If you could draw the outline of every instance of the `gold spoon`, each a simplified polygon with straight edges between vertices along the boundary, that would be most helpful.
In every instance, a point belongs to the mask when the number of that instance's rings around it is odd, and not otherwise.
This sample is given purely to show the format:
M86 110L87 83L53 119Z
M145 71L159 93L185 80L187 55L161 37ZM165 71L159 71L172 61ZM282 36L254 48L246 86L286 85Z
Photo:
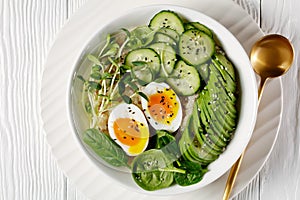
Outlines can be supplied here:
M280 35L274 34L270 34L272 35L267 35L255 43L251 50L250 55L250 59L252 66L254 70L260 77L260 83L258 89L258 98L260 102L260 100L266 81L270 78L278 77L282 75L287 72L292 64L294 56L294 51L292 46L288 39ZM245 151L244 151L236 162L232 167L228 176L226 185L223 197L223 200L228 200L241 164L242 162Z

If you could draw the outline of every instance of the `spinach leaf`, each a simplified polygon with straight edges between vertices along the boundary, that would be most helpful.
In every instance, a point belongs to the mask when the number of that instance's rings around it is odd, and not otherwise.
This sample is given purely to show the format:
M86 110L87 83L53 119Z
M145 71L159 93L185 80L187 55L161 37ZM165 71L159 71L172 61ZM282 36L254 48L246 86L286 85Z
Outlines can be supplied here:
M156 190L168 187L173 183L174 179L174 172L179 173L185 173L185 171L174 167L172 163L162 151L157 149L153 149L146 151L139 155L133 160L132 167L132 174L133 178L138 185L144 189L150 191Z
M155 148L160 149L171 159L174 161L176 161L180 156L180 151L178 145L174 136L167 131L163 130L160 130L156 131L157 136Z
M123 166L129 167L127 163L128 161L128 157L124 151L108 136L97 129L87 129L83 134L83 141L99 156L110 165L118 167Z
M158 130L156 131L157 137L156 148L160 149L161 148L165 146L171 142L171 141L175 141L175 137L167 132L168 131L162 130Z
M180 173L176 173L174 176L174 178L177 184L182 186L186 186L190 185L195 184L202 180L203 176L208 170L207 168L203 168L199 163L195 163L190 161L185 160L181 160L180 163L180 169L182 169L186 170L186 173L184 174Z

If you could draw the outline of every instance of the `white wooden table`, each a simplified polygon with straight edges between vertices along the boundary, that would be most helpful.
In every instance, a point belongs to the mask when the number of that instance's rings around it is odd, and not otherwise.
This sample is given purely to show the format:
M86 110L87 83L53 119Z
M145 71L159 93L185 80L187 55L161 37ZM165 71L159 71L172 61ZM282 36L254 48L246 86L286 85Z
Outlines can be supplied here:
M59 31L76 10L80 8L87 0L0 0L0 200L77 200L88 200L85 196L78 191L63 174L56 164L45 139L40 112L40 96L42 73L47 54ZM283 78L283 113L281 126L276 144L266 164L250 185L237 196L234 200L295 200L300 199L300 116L299 108L300 92L300 69L299 65L300 59L300 0L233 0L250 14L265 33L279 33L289 38L293 43L295 50L295 61L293 67Z

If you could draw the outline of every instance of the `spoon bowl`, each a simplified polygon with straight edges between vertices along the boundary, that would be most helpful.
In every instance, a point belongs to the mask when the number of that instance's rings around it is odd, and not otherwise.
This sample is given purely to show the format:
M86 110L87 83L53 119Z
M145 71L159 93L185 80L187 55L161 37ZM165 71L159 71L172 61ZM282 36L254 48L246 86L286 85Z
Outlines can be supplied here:
M253 68L256 73L260 76L261 80L259 91L259 97L263 87L267 78L274 78L282 75L287 72L292 64L294 57L294 51L292 46L288 39L280 35L275 34L271 34L264 37L256 42L253 46L250 53L250 60Z

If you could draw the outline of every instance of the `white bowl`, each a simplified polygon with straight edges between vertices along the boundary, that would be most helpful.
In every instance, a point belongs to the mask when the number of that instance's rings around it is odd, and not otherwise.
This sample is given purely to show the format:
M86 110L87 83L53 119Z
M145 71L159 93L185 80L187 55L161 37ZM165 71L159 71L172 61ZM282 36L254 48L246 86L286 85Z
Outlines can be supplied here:
M134 9L121 16L115 13L109 17L114 17L109 24L103 24L101 28L95 31L94 36L86 39L87 43L76 63L72 75L70 75L69 88L70 93L68 101L70 102L69 110L70 122L73 127L75 137L78 142L78 148L82 148L89 159L103 172L116 181L133 191L156 195L172 195L192 191L208 185L220 177L231 167L241 154L246 147L249 141L255 124L257 111L257 91L256 80L247 55L240 43L237 40L226 28L211 18L197 11L182 7L166 5L153 5ZM213 31L225 52L235 66L240 83L239 88L239 113L238 124L233 138L224 153L221 154L219 158L209 165L209 172L207 172L199 183L189 186L184 187L176 185L163 189L149 192L142 189L135 183L130 174L125 170L114 168L106 164L81 141L81 134L89 127L89 123L85 114L83 107L80 102L81 96L82 83L75 78L76 74L88 74L87 70L79 66L84 65L86 54L93 52L100 42L104 41L107 34L114 32L122 28L131 28L142 25L148 24L150 19L161 10L170 10L174 11L189 21L197 21L205 25Z

